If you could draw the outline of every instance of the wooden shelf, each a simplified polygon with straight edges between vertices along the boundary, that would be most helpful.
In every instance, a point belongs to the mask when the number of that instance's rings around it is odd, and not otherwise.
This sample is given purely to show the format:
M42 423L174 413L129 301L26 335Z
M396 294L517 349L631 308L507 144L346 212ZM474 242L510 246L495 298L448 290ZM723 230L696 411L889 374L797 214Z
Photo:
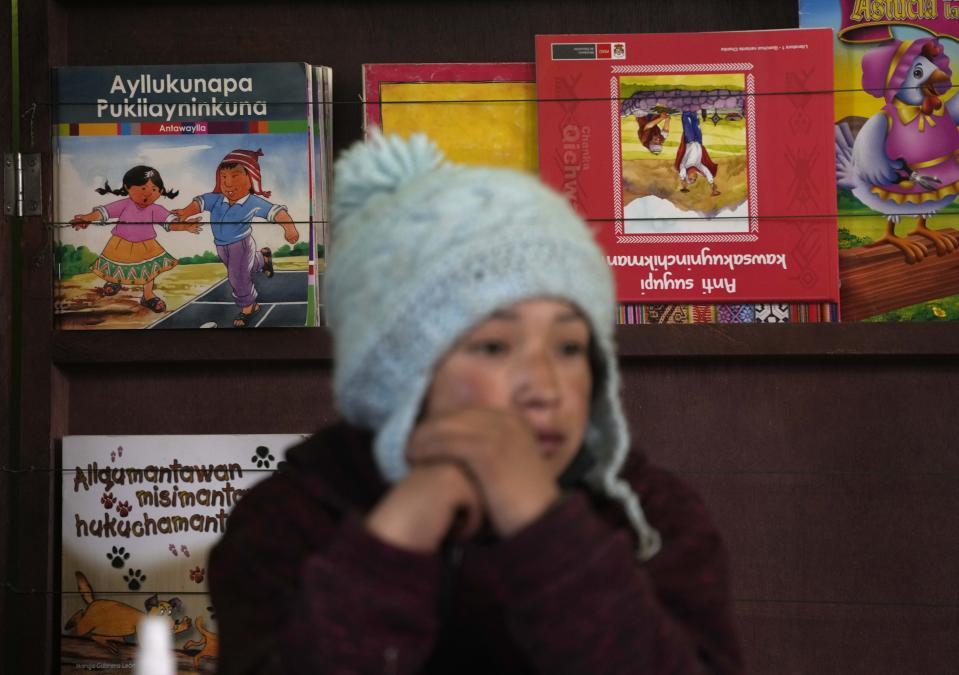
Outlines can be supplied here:
M139 364L149 368L149 364L256 362L331 362L332 346L329 333L323 329L304 329L260 329L249 331L213 330L178 330L146 331L142 330L58 331L53 332L52 358L54 363L60 365L105 364Z
M677 470L702 497L726 542L745 660L758 672L777 672L785 662L798 672L863 671L863 651L873 671L948 672L954 668L959 614L954 609L959 553L954 535L959 451L949 404L959 377L959 324L868 324L625 326L616 331L622 370L623 407L637 448L664 468ZM18 104L9 67L0 69L0 146L43 155L43 215L16 221L0 216L0 265L0 438L0 465L57 469L61 437L76 434L258 433L320 428L335 419L331 336L322 329L59 331L51 329L54 306L49 221L53 219L51 67L299 60L332 66L334 73L333 142L336 155L362 136L361 63L531 61L535 34L771 29L797 26L796 0L726 0L662 3L653 12L626 0L406 2L175 1L148 15L136 4L117 0L20 0ZM0 525L0 577L19 589L49 589L53 594L0 593L0 672L59 673L63 639L58 600L61 518L57 470L0 474L4 513ZM148 40L130 27L146 21L148 34L176 38ZM11 45L10 20L0 21L0 42ZM234 29L255 25L253 37ZM918 390L925 407L912 404Z
M947 323L877 324L852 323L848 324L804 324L760 325L752 324L620 326L616 329L619 354L623 359L739 357L749 359L777 357L868 357L883 356L906 357L959 356L959 328ZM249 331L58 331L53 334L52 356L55 364L65 366L92 364L123 364L224 363L240 361L328 363L332 362L332 339L325 329L277 329Z
M691 358L740 357L747 359L810 357L826 358L873 357L881 356L902 357L959 356L959 327L946 323L860 323L838 324L792 324L770 325L747 324L636 326L620 326L617 334L621 358Z

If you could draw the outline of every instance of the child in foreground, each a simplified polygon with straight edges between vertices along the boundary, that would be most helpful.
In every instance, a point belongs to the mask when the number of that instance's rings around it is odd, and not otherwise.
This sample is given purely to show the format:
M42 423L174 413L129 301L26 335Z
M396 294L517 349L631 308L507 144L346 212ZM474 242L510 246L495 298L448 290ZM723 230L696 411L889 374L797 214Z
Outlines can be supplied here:
M285 469L258 485L237 505L210 562L210 584L220 629L219 673L583 673L737 673L743 668L730 616L725 552L700 500L676 479L629 450L613 337L615 298L610 271L589 230L563 198L523 173L450 165L422 135L406 141L374 135L338 160L334 192L334 239L323 293L334 339L334 393L343 419L288 452Z

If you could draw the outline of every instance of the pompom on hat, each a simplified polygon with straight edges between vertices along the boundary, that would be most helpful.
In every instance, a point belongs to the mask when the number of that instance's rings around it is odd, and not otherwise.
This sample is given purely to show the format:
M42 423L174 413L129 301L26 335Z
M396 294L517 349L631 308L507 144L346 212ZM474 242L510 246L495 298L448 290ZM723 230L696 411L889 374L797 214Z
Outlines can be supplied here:
M926 49L926 53L934 52L930 59L935 66L951 77L952 72L949 66L949 59L936 37L926 37L910 41L894 40L868 51L862 58L862 88L873 96L891 102L896 96L911 70L914 62Z
M469 167L448 162L424 134L405 139L376 132L346 151L336 163L332 209L333 230L330 258L324 279L323 298L334 342L334 391L339 410L350 423L374 431L374 457L383 476L393 483L408 473L404 450L439 361L460 336L498 309L520 301L540 297L563 299L577 307L590 324L599 372L594 373L594 398L583 445L594 461L584 478L591 488L620 502L639 536L639 557L649 559L660 549L660 536L647 522L635 493L619 474L628 452L629 437L619 398L619 375L613 340L615 296L611 272L588 228L563 197L532 176L508 169Z

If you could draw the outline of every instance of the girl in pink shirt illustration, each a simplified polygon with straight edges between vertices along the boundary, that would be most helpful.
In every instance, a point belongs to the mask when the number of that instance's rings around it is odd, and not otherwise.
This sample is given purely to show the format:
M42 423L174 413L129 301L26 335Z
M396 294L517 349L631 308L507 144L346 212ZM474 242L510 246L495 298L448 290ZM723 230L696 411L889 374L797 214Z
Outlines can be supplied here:
M161 195L173 200L180 193L167 190L158 171L151 167L139 165L125 172L122 189L111 189L108 183L95 191L102 195L109 193L126 197L105 205L96 206L90 213L75 215L70 224L76 229L84 229L92 222L115 221L112 236L91 267L92 271L106 282L100 290L104 296L115 296L126 285L143 286L140 304L157 313L167 310L166 302L154 293L154 278L177 265L177 259L170 255L157 240L155 225L159 223L166 231L189 231L197 235L202 227L197 223L179 223L174 215L164 207L155 203Z

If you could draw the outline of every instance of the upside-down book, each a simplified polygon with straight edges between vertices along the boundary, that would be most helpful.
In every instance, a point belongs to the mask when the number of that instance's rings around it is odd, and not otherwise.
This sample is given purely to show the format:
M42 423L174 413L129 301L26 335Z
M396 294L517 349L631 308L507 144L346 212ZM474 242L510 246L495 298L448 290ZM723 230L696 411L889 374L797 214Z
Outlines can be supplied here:
M562 191L589 221L614 270L621 303L835 303L838 299L834 170L832 146L832 37L829 29L684 34L614 35L541 35L536 38L540 171L544 180Z

